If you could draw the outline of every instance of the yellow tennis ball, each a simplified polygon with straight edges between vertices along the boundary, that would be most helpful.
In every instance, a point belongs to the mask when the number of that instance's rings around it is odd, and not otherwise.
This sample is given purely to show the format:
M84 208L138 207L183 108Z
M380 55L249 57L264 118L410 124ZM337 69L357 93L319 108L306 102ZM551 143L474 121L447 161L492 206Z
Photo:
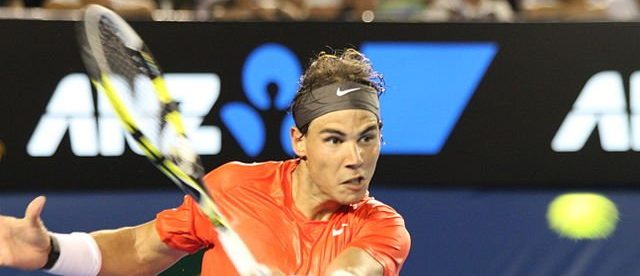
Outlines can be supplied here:
M606 238L615 230L619 217L618 209L612 201L601 195L593 193L569 193L558 196L550 203L547 213L547 218L550 228L563 237L574 239L595 239Z

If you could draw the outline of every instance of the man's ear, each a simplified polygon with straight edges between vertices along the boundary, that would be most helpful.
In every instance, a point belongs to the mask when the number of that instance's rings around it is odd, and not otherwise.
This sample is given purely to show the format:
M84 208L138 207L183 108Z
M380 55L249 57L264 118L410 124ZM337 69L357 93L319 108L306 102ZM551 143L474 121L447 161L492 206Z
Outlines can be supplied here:
M292 127L290 130L290 137L293 150L296 155L296 156L301 157L301 158L306 157L306 141L305 137L300 130L296 127Z

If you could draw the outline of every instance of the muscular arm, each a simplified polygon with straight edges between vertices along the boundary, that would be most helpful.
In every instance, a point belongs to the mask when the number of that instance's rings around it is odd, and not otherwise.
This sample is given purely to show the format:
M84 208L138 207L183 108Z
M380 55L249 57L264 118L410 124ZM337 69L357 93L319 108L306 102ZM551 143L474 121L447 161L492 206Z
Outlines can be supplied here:
M168 267L186 254L185 252L171 248L160 240L155 228L155 220L147 223L133 227L127 227L114 230L97 231L92 234L97 243L102 255L102 263L100 275L155 275ZM42 222L40 216L45 204L45 197L41 196L32 201L27 208L24 219L0 215L0 267L9 267L27 270L35 270L41 268L47 261L47 256L50 250L50 235Z
M327 276L341 276L380 275L384 275L383 266L369 254L365 250L355 247L349 247L341 253L332 261L327 270Z
M102 266L99 275L154 275L164 270L188 253L174 249L162 242L155 228L155 221L151 221L147 223L132 227L126 227L114 230L104 230L91 233L95 239L100 249L102 256Z

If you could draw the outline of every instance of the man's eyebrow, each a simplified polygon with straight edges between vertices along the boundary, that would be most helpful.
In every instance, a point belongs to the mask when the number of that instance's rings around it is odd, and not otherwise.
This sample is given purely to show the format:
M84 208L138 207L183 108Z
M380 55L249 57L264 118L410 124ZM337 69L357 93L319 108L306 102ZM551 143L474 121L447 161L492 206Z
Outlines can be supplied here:
M339 130L331 128L327 128L320 131L321 134L325 133L338 135L341 136L346 136L346 133L343 132ZM365 129L358 134L362 135L365 134L369 132L377 130L378 127L377 124L373 124Z
M320 131L321 135L323 133L334 134L342 136L346 136L347 135L343 132L339 130L330 128L328 128Z
M369 132L373 131L378 130L378 125L376 124L374 124L368 127L360 133L362 135Z

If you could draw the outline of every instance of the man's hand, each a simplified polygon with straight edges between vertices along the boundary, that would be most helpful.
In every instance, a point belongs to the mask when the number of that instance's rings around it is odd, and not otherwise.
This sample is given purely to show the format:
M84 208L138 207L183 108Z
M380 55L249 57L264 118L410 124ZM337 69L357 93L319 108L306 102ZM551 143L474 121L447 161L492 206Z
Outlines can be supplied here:
M20 219L8 216L0 216L0 266L4 266L27 270L34 270L42 268L46 264L50 247L50 236L40 217L42 211L46 200L45 196L39 196L32 201L28 206L25 213L25 217Z

